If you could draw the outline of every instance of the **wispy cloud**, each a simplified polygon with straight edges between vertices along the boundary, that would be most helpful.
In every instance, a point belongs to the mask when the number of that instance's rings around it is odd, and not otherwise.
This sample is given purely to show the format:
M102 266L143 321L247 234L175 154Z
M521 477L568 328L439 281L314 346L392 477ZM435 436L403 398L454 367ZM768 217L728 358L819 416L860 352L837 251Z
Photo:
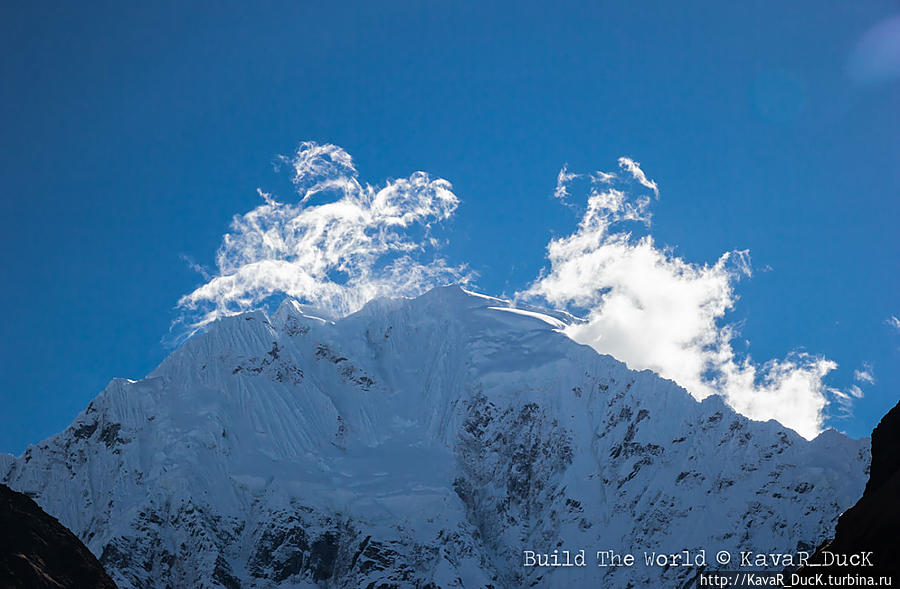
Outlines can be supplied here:
M569 185L572 180L578 177L578 174L568 173L568 164L565 164L558 174L556 187L554 193L554 197L566 203L569 195Z
M900 331L900 321L897 317L892 315L892 316L885 320L885 323L890 326L899 331Z
M748 251L728 251L712 264L696 264L685 260L658 246L650 235L636 238L622 228L624 222L635 221L650 225L649 195L632 193L634 183L658 196L658 188L632 159L619 159L621 173L603 173L604 182L592 185L583 216L573 234L550 241L547 251L550 267L519 296L584 314L586 322L570 326L567 331L572 338L625 361L633 368L650 369L681 384L699 400L718 392L738 411L754 419L776 419L809 438L821 431L828 400L849 396L824 385L825 376L837 367L836 363L824 357L799 351L759 364L748 355L740 357L732 346L738 327L725 322L725 315L736 304L735 283L743 276L751 275Z
M659 197L658 187L655 181L648 179L641 168L639 163L627 157L620 157L618 161L621 168L629 172L638 183L647 188L653 191L657 198Z
M191 316L187 323L195 329L219 317L257 307L274 295L289 295L340 316L356 310L373 297L385 295L416 295L434 285L467 281L466 267L452 266L434 252L440 244L433 236L433 228L453 215L459 202L448 181L419 172L377 187L360 183L351 155L335 145L304 142L292 157L283 158L291 167L299 201L283 203L260 190L261 205L233 219L230 232L225 234L216 258L216 272L203 285L180 299L179 306Z
M875 382L874 372L871 365L867 362L863 362L863 364L861 368L854 371L854 379L859 382L871 384L874 384Z

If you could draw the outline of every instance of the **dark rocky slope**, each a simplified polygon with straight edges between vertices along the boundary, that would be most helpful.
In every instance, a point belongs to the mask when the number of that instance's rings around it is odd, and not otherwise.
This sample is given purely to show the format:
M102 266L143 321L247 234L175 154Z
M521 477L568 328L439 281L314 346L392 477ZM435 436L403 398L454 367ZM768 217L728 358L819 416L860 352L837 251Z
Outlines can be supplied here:
M870 477L862 497L856 504L840 516L833 539L823 544L810 560L814 563L827 564L825 551L835 554L855 554L872 551L873 567L809 567L807 573L842 573L897 574L900 570L900 402L883 417L872 435Z
M0 585L3 589L24 588L32 589L55 588L115 589L115 586L94 556L74 534L45 512L29 497L0 483Z

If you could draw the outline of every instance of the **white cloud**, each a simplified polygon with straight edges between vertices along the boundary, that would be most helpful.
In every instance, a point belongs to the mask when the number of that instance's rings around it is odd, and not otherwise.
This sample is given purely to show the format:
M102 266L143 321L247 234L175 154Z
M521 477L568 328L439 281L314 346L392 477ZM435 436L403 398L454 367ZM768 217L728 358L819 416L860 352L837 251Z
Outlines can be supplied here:
M609 184L613 182L616 178L616 174L601 171L598 171L591 173L591 179L594 184Z
M871 384L875 384L875 379L873 370L871 365L864 361L861 368L854 371L854 378L856 381Z
M733 289L739 277L750 274L748 251L734 251L723 254L714 264L694 264L658 247L650 235L638 238L619 228L624 221L650 222L648 195L631 196L623 183L636 183L658 194L656 183L648 180L635 161L622 157L620 167L632 177L605 178L602 192L595 183L589 194L586 210L574 234L552 240L547 248L550 267L519 296L582 313L587 321L569 327L566 332L575 340L627 362L631 368L650 369L681 384L699 400L718 392L737 411L758 420L775 419L810 439L822 430L828 398L839 399L848 395L825 387L824 379L837 363L820 356L797 352L759 364L747 356L739 357L732 345L737 329L724 320L737 298Z
M565 164L558 174L556 187L554 191L554 197L564 202L567 201L569 194L568 187L570 182L574 179L578 177L578 174L568 173L567 164Z
M655 181L649 180L640 167L640 163L626 157L620 157L618 161L621 168L626 170L643 186L652 190L658 199L659 196L658 186Z
M302 300L339 316L356 310L369 300L380 295L415 295L435 285L468 280L465 267L454 267L433 253L439 243L432 236L432 227L451 217L459 202L449 182L419 172L377 187L359 183L357 171L349 154L338 146L308 142L301 144L293 158L283 158L293 168L293 180L300 198L296 203L283 203L260 191L264 203L243 215L235 216L216 256L217 271L200 287L180 299L179 306L192 315L191 327L195 329L219 317L260 306L271 296L282 294Z
M887 325L888 325L898 330L900 330L900 321L897 317L892 315L892 316L885 321Z
M190 269L196 272L202 276L204 280L211 280L212 276L209 272L205 267L198 263L192 258L184 254L180 254L180 258L187 264Z

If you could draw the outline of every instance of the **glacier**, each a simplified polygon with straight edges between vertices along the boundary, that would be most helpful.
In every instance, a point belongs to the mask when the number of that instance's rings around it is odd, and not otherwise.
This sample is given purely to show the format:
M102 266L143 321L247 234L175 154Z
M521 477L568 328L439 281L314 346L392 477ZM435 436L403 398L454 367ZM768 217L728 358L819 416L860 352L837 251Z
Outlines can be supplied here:
M259 310L218 320L174 351L144 380L113 379L65 431L29 448L20 456L0 455L0 481L30 496L83 540L120 587L450 587L687 586L697 577L697 567L624 567L597 567L592 554L602 549L622 553L706 551L709 570L718 567L713 556L719 550L787 553L811 551L832 533L838 516L861 496L868 474L869 444L829 429L810 442L774 421L755 422L734 412L717 395L698 402L681 387L649 371L638 372L567 337L562 330L573 318L448 286L408 299L376 298L356 313L336 320L288 298L270 316ZM582 550L589 554L585 567L524 567L522 551Z

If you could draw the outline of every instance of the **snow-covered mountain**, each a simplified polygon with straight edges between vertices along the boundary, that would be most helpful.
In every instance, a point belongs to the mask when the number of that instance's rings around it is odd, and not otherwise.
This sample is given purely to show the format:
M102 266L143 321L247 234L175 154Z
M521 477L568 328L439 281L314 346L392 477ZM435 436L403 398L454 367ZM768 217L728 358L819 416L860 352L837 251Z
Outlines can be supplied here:
M115 379L66 430L18 456L0 455L0 480L29 495L85 541L120 587L398 587L643 586L681 586L698 572L694 567L597 567L594 552L607 549L635 553L706 549L710 568L716 551L792 552L811 548L831 534L838 515L861 496L868 469L868 440L855 441L829 430L810 442L774 422L753 422L735 413L716 396L699 403L678 386L648 371L638 372L571 340L559 331L568 319L515 308L507 302L446 286L411 300L374 300L356 314L331 322L293 301L286 301L271 318L258 311L220 320L181 346L143 381ZM523 550L548 551L586 549L588 567L524 568Z

